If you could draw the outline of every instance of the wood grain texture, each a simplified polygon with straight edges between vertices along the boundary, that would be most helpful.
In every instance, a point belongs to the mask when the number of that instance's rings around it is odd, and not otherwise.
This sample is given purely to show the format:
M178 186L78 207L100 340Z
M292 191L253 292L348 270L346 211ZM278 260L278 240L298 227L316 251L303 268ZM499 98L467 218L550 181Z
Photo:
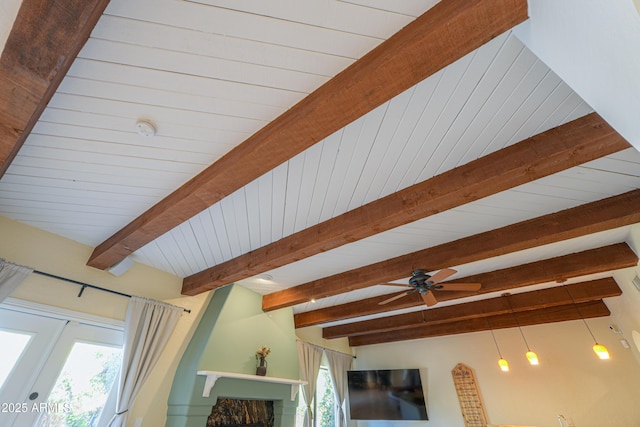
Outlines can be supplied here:
M625 244L617 244L609 246L549 259L498 270L473 276L483 285L483 289L475 294L481 294L489 292L504 291L530 285L565 280L583 275L606 272L618 268L625 268L637 262L637 255ZM368 315L421 306L423 301L413 295L382 306L377 304L388 297L383 295L362 300L311 311L294 314L294 323L297 328L309 326ZM460 292L441 292L437 294L439 300L445 301L462 298L473 294ZM599 259L600 256L611 256L616 259Z
M24 0L19 11L0 58L0 97L4 100L0 107L0 177L4 174L45 108L109 2L105 0L64 0L60 1L34 0Z
M193 295L223 286L287 264L394 228L570 168L631 147L628 143L600 117L594 113L535 136L429 179L309 228L186 278L183 283L183 294Z
M519 23L527 18L527 5L525 0L491 0L477 1L445 0L431 9L246 140L215 163L144 213L97 247L88 261L88 265L103 269L110 267L137 249L180 224L213 204L361 116Z
M334 295L382 283L390 282L406 276L416 265L429 272L543 245L636 223L640 220L640 190L634 190L627 193L500 228L383 261L263 296L263 309L268 311Z
M358 346L400 341L482 331L550 323L573 320L584 318L605 317L610 315L610 311L602 300L574 304L570 304L506 314L435 325L421 326L395 331L355 336L349 338L349 346Z
M606 278L597 280L511 295L509 304L504 297L499 297L449 306L391 316L383 318L351 323L323 328L323 339L329 339L390 331L408 328L420 325L432 325L498 315L508 313L512 310L517 312L570 304L574 302L583 302L618 296L623 293L613 278Z

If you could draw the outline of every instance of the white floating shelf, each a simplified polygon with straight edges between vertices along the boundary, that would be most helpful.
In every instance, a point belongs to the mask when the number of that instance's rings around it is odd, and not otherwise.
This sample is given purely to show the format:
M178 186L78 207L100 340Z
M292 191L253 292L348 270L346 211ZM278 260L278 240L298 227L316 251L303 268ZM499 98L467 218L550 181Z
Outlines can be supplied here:
M305 381L264 376L214 371L198 371L196 374L206 376L206 378L202 397L209 397L211 390L219 378L227 378L275 383L286 384L291 385L291 400L294 400L299 390L299 386L308 383Z

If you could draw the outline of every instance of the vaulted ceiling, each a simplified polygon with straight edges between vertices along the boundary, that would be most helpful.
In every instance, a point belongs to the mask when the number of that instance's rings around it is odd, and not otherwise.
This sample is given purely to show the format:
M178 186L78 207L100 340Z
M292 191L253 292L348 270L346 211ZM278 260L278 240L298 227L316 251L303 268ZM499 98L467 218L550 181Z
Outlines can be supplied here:
M348 337L352 346L608 315L603 299L618 297L622 291L610 277L615 270L637 266L638 258L628 244L640 221L640 152L611 123L609 108L595 109L525 45L532 6L521 0L363 1L357 0L256 2L217 0L22 1L0 59L0 214L95 247L87 265L105 270L127 258L183 277L183 294L193 295L236 283L263 294L264 311L293 306L296 327L323 326L325 338ZM431 291L439 304L427 308L417 293L380 305L398 292L415 268L432 273L449 267L458 272L444 283L481 283L480 291ZM150 137L135 133L138 121L151 122L156 134Z

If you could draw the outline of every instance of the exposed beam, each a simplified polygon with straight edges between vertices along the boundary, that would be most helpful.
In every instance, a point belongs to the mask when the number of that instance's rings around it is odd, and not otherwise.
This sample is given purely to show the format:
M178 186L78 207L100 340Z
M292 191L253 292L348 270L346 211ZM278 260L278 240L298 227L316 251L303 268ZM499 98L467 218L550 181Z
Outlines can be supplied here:
M408 276L412 268L422 268L429 272L552 243L640 222L640 190L635 190L626 193L551 214L521 222L383 261L263 296L263 310L269 311L339 294L394 280Z
M549 323L573 320L578 320L583 318L605 317L610 315L610 311L602 300L573 304L552 307L515 313L511 313L494 316L441 324L414 327L402 330L349 337L349 346L358 346L425 338L448 335L483 331L491 329L500 329Z
M597 114L593 113L473 161L314 226L283 238L275 242L185 278L182 293L192 295L223 286L290 263L459 206L628 148L629 144Z
M108 3L108 0L23 0L17 16L0 58L0 138L0 178L4 174L52 97L72 63L83 46Z
M484 285L479 292L472 293L458 292L441 292L437 294L437 300L443 301L492 292L505 291L531 285L565 280L586 275L607 272L636 265L638 260L637 256L626 244L622 243L614 245L521 265L467 277L461 280L471 280ZM311 311L294 314L295 327L298 328L363 316L422 306L424 302L419 298L403 298L381 306L379 302L387 299L390 295L383 295L362 300Z
M131 253L321 140L431 75L513 27L527 18L527 0L443 0L418 18L225 155L218 161L130 223L96 248L88 261L89 266L105 269L117 263Z
M323 328L323 338L328 339L392 331L424 325L434 325L506 314L512 310L516 312L525 311L596 300L618 296L623 293L613 278L605 278L597 280L527 292L511 295L510 300L500 297L414 312Z

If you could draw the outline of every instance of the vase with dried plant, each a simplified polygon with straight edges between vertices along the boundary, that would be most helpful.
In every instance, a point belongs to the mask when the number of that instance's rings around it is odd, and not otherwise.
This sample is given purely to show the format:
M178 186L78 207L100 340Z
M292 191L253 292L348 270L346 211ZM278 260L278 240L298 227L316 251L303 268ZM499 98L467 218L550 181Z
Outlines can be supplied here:
M267 347L262 345L256 352L256 360L257 362L256 375L261 376L266 376L267 366L266 357L272 351Z

